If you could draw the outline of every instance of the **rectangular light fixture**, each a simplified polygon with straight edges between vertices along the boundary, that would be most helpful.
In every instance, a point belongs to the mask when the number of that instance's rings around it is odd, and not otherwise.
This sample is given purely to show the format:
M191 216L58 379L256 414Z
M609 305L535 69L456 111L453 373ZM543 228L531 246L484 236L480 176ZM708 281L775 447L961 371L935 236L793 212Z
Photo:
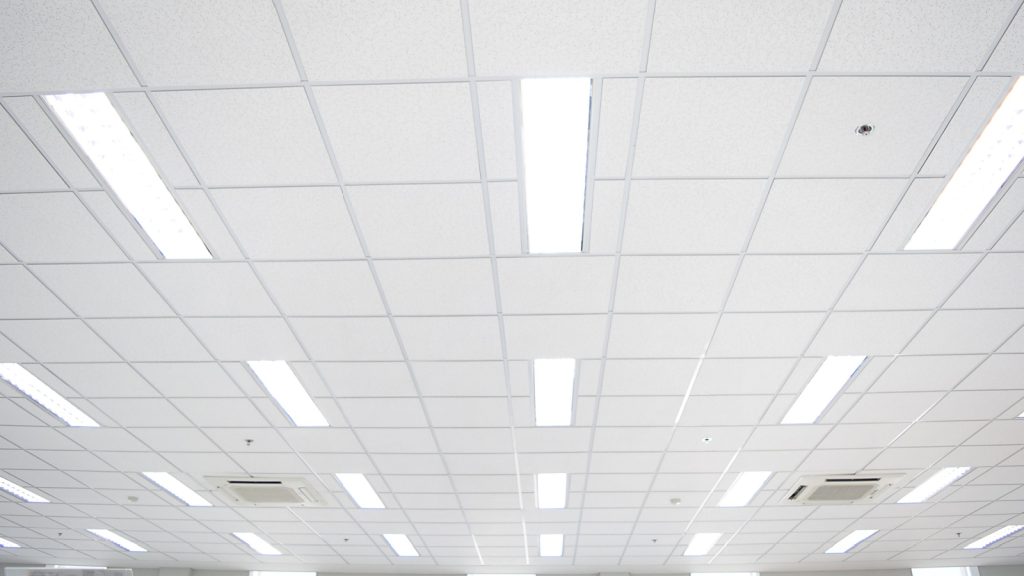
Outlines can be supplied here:
M965 546L964 549L973 550L985 548L1023 529L1024 525L1008 525L976 540Z
M1013 172L1024 156L1024 81L1018 78L934 203L906 245L905 250L944 250L955 249L964 236Z
M691 572L688 576L760 576L760 572Z
M723 507L741 507L747 505L770 477L772 473L771 471L748 471L740 473L720 500L718 506Z
M567 497L567 473L538 473L536 476L536 493L537 507L540 509L562 509L566 507Z
M712 549L721 537L722 533L696 533L690 540L683 554L685 556L704 556Z
M295 425L299 427L324 427L329 426L328 422L293 372L286 361L249 361L248 364L268 392L288 415Z
M861 529L852 532L836 543L825 552L828 554L837 554L846 553L868 538L879 531L875 529Z
M574 384L576 368L576 359L557 358L559 359L537 359L533 360L535 408L535 422L537 426L568 426L572 424Z
M977 570L970 567L936 567L932 568L911 568L912 576L977 576Z
M782 424L807 424L814 423L865 360L865 356L829 356L824 361L782 420Z
M0 537L0 548L20 548L20 545L10 540Z
M144 472L143 474L150 480L189 506L200 507L207 507L212 506L212 504L172 475L166 472Z
M98 427L99 424L77 407L40 380L33 374L17 363L0 363L0 378L6 381L51 413L72 427Z
M382 509L386 507L363 473L336 473L335 476L341 485L360 508L369 509Z
M410 540L405 534L382 534L396 555L403 557L416 557L420 555Z
M579 253L582 249L591 95L591 78L539 78L521 80L522 138L529 253Z
M898 501L900 504L925 502L934 495L960 478L970 471L972 467L947 467L938 471L907 494Z
M50 501L45 498L5 478L0 477L0 489L26 502L33 503L47 503Z
M542 557L561 557L563 554L564 534L540 534L539 539L539 555Z
M106 529L88 529L89 532L112 543L125 550L131 552L146 552L146 549L122 536Z
M317 572L284 571L283 571L250 571L248 576L316 576Z
M117 196L166 259L211 259L211 254L121 117L105 93L46 95L45 99L65 128L103 177Z
M257 553L263 555L273 555L275 556L283 554L280 551L255 533L247 532L233 532L234 536L246 544Z

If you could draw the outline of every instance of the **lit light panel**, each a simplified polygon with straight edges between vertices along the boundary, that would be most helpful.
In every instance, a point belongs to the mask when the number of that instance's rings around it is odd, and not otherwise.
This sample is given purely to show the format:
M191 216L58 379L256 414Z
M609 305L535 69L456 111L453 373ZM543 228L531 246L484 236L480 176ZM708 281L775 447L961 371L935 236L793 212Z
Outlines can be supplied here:
M417 557L420 555L406 534L382 534L396 555L403 557Z
M257 553L263 555L281 555L282 553L276 548L255 533L247 532L233 532L234 536L246 544Z
M567 473L538 473L536 477L536 488L537 506L541 509L560 509L565 508L567 499Z
M846 553L868 538L879 531L876 529L861 529L852 532L837 542L825 552L828 554L835 554Z
M683 554L685 556L704 556L712 549L721 537L722 533L696 533L690 540Z
M900 504L925 502L934 495L960 478L970 471L971 467L947 467L938 471L899 500Z
M535 421L537 426L568 426L572 424L574 382L576 369L576 359L537 359L533 361L534 375Z
M363 473L336 473L335 475L338 481L341 485L360 508L369 509L382 509L386 507Z
M107 529L88 529L89 532L112 543L125 550L131 552L146 552L147 550L136 543L114 532Z
M753 498L770 477L772 473L771 471L748 471L740 473L733 483L720 500L718 505L721 507L739 507L746 506Z
M1024 528L1024 525L1009 525L1001 528L966 545L964 549L972 550L985 548L995 543L1008 537Z
M249 361L248 364L268 392L286 413L297 427L324 427L329 426L328 422L293 372L286 361Z
M144 472L143 474L150 480L189 506L200 507L207 507L212 506L212 504L172 475L166 472Z
M99 427L98 423L77 407L40 380L33 374L17 363L1 363L0 368L0 378L19 390L49 412L72 427Z
M0 489L26 502L33 503L48 503L49 500L5 478L0 477Z
M0 537L0 548L20 548L20 545L12 541L5 538Z
M539 555L542 557L561 557L563 553L564 534L540 534L539 539Z
M783 418L782 424L807 424L814 423L864 361L866 356L828 356Z

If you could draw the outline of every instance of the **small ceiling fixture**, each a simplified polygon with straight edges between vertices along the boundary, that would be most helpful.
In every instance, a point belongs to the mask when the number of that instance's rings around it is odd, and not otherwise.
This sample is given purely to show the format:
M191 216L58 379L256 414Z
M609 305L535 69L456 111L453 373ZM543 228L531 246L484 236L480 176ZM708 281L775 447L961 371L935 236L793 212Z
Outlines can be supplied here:
M871 134L874 130L874 126L870 124L861 124L856 129L856 133L863 136L867 136Z

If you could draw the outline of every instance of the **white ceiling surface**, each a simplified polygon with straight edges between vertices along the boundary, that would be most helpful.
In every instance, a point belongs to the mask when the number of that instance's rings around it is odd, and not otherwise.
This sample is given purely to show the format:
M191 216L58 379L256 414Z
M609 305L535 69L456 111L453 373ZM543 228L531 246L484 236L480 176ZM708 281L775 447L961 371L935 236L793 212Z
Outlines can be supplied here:
M0 534L25 548L0 550L0 561L129 566L270 567L390 572L779 570L1020 563L1024 536L975 552L966 542L1024 519L1024 303L1024 184L1009 188L959 251L906 255L901 249L1024 62L1024 17L1019 0L674 1L670 0L254 1L25 0L0 3L0 361L21 363L100 422L102 429L68 429L9 386L0 387L0 473L53 500L38 506L0 496ZM585 255L526 256L515 96L520 77L553 75L594 77ZM211 263L162 262L51 120L40 94L106 90L216 257ZM975 470L925 504L897 505L905 486L874 505L786 507L779 499L804 474L902 471L912 486L940 466L972 466ZM224 505L203 477L230 474L306 476L332 504L323 509L256 509ZM781 418L826 354L868 354L868 364L815 425L780 426ZM580 358L573 427L534 428L529 358ZM295 429L241 363L255 359L287 359L332 425L327 429ZM532 497L534 472L569 472L569 508L537 511ZM720 493L744 470L776 471L749 507L717 508ZM332 479L333 472L365 472L389 508L358 510ZM185 508L139 474L169 470L217 505ZM823 550L852 529L880 530L850 555L824 555ZM285 554L259 558L229 535L232 531L259 532ZM725 534L708 556L684 559L681 549L697 531ZM126 554L84 531L111 528L151 550ZM380 535L407 532L422 556L397 559ZM538 558L539 533L565 533L564 558ZM869 138L853 132L863 122L876 126Z

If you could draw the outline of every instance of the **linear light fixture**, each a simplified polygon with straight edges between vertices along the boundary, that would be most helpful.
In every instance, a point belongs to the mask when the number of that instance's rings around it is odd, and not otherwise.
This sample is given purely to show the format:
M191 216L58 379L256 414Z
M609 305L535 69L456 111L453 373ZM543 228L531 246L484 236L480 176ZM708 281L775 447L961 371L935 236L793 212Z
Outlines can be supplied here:
M712 549L721 537L723 533L696 533L690 540L683 554L685 556L704 556Z
M537 507L541 509L562 509L566 507L567 497L567 473L538 473L536 477L536 491Z
M108 568L105 566L99 566L77 565L60 565L56 564L54 565L48 565L49 568L66 569L94 570L105 570Z
M420 555L406 534L382 534L396 555L403 557L416 557Z
M166 259L211 259L211 254L117 111L105 93L95 93L48 95L44 99L123 204L150 238Z
M688 576L760 576L760 572L691 572Z
M0 368L0 378L6 381L26 395L42 407L69 425L75 427L99 427L98 423L19 364L13 363L1 363Z
M360 508L369 509L382 509L386 507L379 496L370 484L364 474L360 473L336 473L335 475L338 481L341 485Z
M911 568L912 576L977 576L977 570L970 567L936 567L932 568Z
M782 420L782 424L805 424L814 423L865 360L866 356L829 356L824 361Z
M248 576L316 576L317 572L286 571L285 571L250 571Z
M582 249L591 95L591 78L539 78L521 80L522 137L529 253L579 253Z
M255 533L247 532L233 532L234 536L246 544L257 553L263 555L273 555L275 556L283 554L280 551Z
M147 478L189 506L200 507L207 507L212 506L212 504L172 475L166 472L142 472Z
M924 502L940 491L954 482L971 470L971 467L947 467L938 471L899 500L898 503L903 504Z
M964 549L972 550L985 548L1023 529L1024 525L1007 525L966 545Z
M20 548L20 545L10 540L0 537L0 548Z
M747 505L770 477L772 473L771 471L748 471L740 473L720 500L718 505L721 507L741 507Z
M868 538L879 531L876 529L863 529L859 530L855 530L836 543L825 552L828 554L837 554L846 553Z
M946 250L955 248L1024 157L1024 81L1018 78L934 203L931 208L906 245L905 250Z
M542 557L561 557L563 554L564 534L540 534L539 539L539 555Z
M556 359L537 359L533 360L534 380L535 412L535 422L537 426L569 426L572 422L574 384L576 368L576 360L569 358L558 358Z
M0 477L0 489L26 502L33 503L47 503L50 501L45 498L5 478Z
M248 364L268 392L288 415L295 425L299 427L324 427L329 426L328 422L293 372L286 361L249 361Z
M112 543L125 550L131 552L146 552L147 550L134 542L114 532L107 529L88 529L89 532Z

